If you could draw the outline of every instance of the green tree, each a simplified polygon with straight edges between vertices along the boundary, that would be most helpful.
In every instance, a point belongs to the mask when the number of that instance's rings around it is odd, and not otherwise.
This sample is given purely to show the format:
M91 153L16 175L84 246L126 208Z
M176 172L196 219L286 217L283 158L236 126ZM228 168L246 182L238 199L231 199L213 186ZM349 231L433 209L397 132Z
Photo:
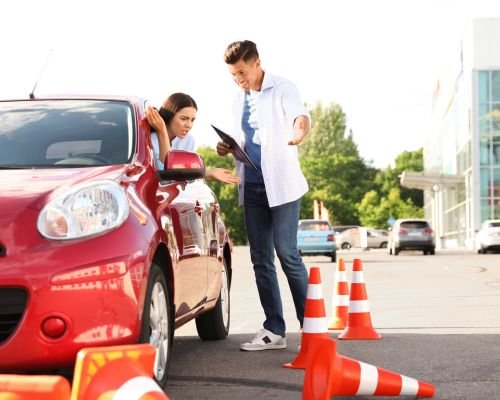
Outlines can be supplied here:
M374 187L373 182L376 170L367 166L359 154L358 148L354 141L352 132L346 135L346 119L341 107L334 103L325 108L318 103L314 109L310 111L312 122L312 127L304 142L299 148L302 169L311 189L302 199L301 212L301 218L311 218L313 210L312 204L314 200L322 201L330 213L330 220L335 224L358 224L359 220L357 204L361 201L366 191Z
M423 170L423 148L416 151L404 151L397 156L395 160L395 168L389 167L377 172L375 179L376 190L367 192L358 206L358 213L360 217L360 221L362 225L383 228L387 227L389 218L423 217L423 194L421 190L405 188L400 185L400 176L403 171L413 171L418 172Z
M402 200L399 188L392 188L386 197L380 197L375 190L367 192L358 206L361 226L369 226L377 228L387 228L389 218L423 218L423 209L413 204L412 199Z
M210 179L206 182L216 196L219 202L222 217L226 226L235 245L246 244L247 240L243 216L243 208L238 206L238 190L236 185L226 184L216 180ZM218 167L235 170L235 162L232 156L221 157L217 155L216 151L208 146L200 147L196 150L202 157L205 163L206 169Z
M378 172L375 181L382 195L387 196L391 189L395 187L400 189L401 198L405 201L411 199L414 204L419 207L423 207L423 191L418 189L413 189L402 187L400 184L400 176L403 171L411 171L418 172L423 171L423 149L421 148L415 151L404 151L397 156L395 160L395 168L389 167Z

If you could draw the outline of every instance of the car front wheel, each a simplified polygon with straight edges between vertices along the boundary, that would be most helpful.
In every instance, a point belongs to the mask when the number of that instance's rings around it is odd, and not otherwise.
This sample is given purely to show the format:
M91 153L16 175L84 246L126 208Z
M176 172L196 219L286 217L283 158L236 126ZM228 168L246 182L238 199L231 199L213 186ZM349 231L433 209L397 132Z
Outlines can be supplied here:
M143 317L140 339L140 343L150 343L156 350L156 354L154 366L154 378L163 389L166 384L170 359L171 342L173 335L173 327L172 320L173 311L171 305L169 294L169 290L164 276L160 269L156 264L152 264L149 276L147 289L144 306Z
M229 277L225 259L223 259L221 278L221 288L218 300L214 308L211 310L202 314L196 318L196 326L199 337L203 340L221 340L226 338L229 332L230 318L230 304L229 281Z

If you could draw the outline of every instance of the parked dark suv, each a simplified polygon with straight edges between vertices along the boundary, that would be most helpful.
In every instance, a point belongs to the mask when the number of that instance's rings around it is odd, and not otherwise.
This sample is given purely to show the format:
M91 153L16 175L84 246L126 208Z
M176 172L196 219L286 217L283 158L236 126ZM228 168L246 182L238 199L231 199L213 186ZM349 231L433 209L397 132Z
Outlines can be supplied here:
M394 223L389 235L389 254L398 255L401 250L422 250L424 255L435 255L435 244L434 233L427 221L423 219L398 219Z

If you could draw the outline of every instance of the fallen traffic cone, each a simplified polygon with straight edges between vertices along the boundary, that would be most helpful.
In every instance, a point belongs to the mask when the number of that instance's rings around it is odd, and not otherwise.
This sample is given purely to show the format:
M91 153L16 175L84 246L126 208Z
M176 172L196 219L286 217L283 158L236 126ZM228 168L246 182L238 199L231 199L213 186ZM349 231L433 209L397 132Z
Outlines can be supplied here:
M406 396L429 397L434 396L435 390L434 385L421 381L340 355L336 351L336 341L330 338L316 338L311 345L311 353L305 374L302 396L302 400L328 400L335 396Z
M167 396L152 378L153 374L156 351L154 347L148 344L88 348L83 349L78 353L73 382L73 390L71 400L106 400L126 398L128 400L168 400Z
M349 291L344 261L344 258L339 258L334 278L335 285L334 292L332 296L332 316L329 321L328 326L328 330L337 330L345 328L347 321L349 302Z
M301 343L299 353L292 362L282 365L286 368L304 369L306 367L309 350L309 344L312 339L316 337L325 337L329 338L327 326L325 307L322 293L320 271L319 267L311 267L308 284L308 289L306 299L304 316L301 339Z
M371 322L370 309L366 292L361 259L354 259L352 276L351 281L350 298L348 311L347 324L345 328L338 337L340 339L365 340L376 339L381 339L382 337L373 327Z
M29 375L3 374L0 377L0 400L70 400L70 384L63 376Z

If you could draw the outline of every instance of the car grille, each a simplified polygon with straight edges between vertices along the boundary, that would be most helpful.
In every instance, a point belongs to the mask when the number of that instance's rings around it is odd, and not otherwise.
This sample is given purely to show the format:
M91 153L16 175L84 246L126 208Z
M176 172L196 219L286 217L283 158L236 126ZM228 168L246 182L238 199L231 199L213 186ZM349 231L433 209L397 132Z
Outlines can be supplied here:
M17 327L25 309L27 298L27 294L24 289L14 288L0 288L0 344L7 340Z

